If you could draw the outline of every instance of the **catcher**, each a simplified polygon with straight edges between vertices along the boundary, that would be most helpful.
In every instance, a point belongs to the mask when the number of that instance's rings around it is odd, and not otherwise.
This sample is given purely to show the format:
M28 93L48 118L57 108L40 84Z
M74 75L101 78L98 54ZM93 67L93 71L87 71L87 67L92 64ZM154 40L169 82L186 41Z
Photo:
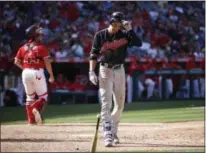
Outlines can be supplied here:
M49 82L54 82L54 78L52 69L51 64L49 60L49 56L48 49L43 44L43 38L44 34L43 33L42 28L37 25L33 25L26 29L26 35L28 39L28 42L19 49L15 57L15 61L14 62L19 68L23 70L22 73L22 81L25 89L26 95L26 109L28 120L28 124L41 124L43 123L43 119L41 113L43 110L47 101L47 95L48 97L46 79L45 80L44 70L45 66L50 75ZM38 97L37 101L35 98L36 94Z

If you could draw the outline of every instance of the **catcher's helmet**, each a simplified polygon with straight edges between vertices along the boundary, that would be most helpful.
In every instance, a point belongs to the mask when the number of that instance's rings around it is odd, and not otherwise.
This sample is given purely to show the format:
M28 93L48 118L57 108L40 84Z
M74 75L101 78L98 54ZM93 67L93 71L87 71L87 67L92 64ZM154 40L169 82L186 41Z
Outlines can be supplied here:
M122 23L122 22L124 19L124 14L121 12L116 12L112 13L110 21L110 25L111 24L114 22L118 22Z
M35 38L41 35L43 35L43 31L41 27L37 25L33 24L35 25L31 25L31 26L27 28L25 32L26 32L26 37L30 39L31 38Z

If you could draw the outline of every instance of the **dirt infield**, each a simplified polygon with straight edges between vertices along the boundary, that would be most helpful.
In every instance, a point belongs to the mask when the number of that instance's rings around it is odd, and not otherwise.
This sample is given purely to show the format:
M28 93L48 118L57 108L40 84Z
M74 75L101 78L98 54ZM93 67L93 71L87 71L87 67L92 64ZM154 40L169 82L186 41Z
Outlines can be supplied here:
M75 123L71 124L70 123L66 124L47 124L39 126L19 125L1 125L1 152L88 152L90 149L91 143L95 128L95 124L79 123ZM204 147L204 121L197 121L195 122L164 123L141 123L137 124L125 123L120 124L120 129L119 135L121 143L111 148L105 148L103 145L101 128L100 128L98 144L97 151L102 152L109 151L123 151L146 150L171 150L178 149L176 150L187 149L196 149Z

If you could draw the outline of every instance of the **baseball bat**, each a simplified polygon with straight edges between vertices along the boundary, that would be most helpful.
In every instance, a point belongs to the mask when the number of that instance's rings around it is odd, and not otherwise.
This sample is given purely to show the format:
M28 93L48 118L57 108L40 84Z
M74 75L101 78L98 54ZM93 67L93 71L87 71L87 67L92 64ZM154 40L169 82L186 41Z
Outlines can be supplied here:
M90 151L91 153L95 153L96 152L97 142L98 136L98 132L100 120L100 114L98 114L97 117L97 121L95 133L93 138L92 145Z

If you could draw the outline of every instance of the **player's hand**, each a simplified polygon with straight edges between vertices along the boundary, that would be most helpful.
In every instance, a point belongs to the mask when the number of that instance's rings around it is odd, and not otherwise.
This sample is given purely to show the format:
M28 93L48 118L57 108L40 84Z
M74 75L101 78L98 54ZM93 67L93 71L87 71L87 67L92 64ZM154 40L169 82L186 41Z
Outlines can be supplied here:
M98 79L94 71L90 71L89 74L89 80L95 85L97 85Z
M132 29L131 22L125 20L122 22L122 26L128 31Z
M55 80L53 75L52 74L49 78L49 82L51 83L55 82L53 81Z

